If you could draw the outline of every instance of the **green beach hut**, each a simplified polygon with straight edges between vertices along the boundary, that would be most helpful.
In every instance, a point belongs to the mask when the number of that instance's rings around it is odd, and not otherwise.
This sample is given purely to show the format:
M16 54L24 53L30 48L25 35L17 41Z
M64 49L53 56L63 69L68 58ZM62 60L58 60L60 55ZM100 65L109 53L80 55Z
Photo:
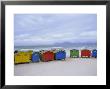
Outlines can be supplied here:
M73 58L78 58L79 56L79 50L75 49L71 49L73 50L70 50L70 57Z

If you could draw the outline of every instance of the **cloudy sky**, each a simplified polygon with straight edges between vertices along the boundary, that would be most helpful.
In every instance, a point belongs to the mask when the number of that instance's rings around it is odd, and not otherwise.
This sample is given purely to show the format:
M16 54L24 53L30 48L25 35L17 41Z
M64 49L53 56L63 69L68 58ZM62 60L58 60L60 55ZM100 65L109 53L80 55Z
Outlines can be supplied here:
M53 45L57 43L91 43L96 43L97 39L97 15L95 14L15 14L14 17L14 40L15 46L19 46L26 45L26 46L33 45Z

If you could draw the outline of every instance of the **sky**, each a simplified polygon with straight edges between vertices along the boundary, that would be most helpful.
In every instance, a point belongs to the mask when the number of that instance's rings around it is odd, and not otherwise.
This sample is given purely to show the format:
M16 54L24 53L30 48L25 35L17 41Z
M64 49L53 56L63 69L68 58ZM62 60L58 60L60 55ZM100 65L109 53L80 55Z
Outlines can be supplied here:
M95 14L74 14L70 13L72 14L15 14L14 17L14 45L17 46L28 46L37 45L35 46L44 45L53 45L59 43L65 44L66 43L96 43L97 41L97 15Z

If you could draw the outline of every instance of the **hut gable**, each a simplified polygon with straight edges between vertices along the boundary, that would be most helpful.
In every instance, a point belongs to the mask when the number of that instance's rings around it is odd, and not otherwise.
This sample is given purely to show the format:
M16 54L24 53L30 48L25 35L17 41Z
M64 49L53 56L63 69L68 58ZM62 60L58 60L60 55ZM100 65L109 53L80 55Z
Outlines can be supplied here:
M54 60L54 53L50 51L47 51L43 53L42 56L42 60L45 61L50 61Z
M85 57L86 58L87 57L88 59L91 55L91 51L87 49L83 49L82 51L81 49L81 57Z

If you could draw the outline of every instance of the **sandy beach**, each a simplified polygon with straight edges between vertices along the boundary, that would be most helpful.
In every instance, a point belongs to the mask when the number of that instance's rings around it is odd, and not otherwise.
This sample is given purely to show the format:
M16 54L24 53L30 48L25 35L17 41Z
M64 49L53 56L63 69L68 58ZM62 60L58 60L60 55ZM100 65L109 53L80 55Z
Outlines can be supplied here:
M66 58L66 60L61 60L57 61L57 60L46 62L40 62L34 63L22 64L14 65L14 75L17 76L96 76L97 74L97 59L95 58Z

